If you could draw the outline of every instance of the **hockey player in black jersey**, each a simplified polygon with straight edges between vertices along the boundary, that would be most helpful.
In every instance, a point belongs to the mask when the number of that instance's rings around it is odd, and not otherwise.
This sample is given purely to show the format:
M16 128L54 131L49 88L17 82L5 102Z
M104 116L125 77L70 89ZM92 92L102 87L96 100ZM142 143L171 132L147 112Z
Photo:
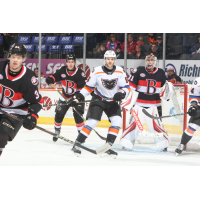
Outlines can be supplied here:
M23 119L23 122L20 122L4 114L0 113L0 156L8 141L12 141L22 126L27 129L32 130L36 125L38 117L37 113L41 110L43 104L43 100L39 92L37 87L38 83L37 79L34 74L34 72L22 65L27 55L27 51L24 45L20 44L13 44L9 52L8 56L8 60L0 61L0 108L4 111L11 113L21 119Z
M46 82L47 84L51 84L57 82L62 81L62 94L70 101L74 95L80 92L80 91L84 86L87 79L85 74L83 70L75 66L76 62L76 58L74 54L68 54L66 58L66 66L64 66L60 69L55 72L54 74L47 77ZM68 104L70 105L58 106L57 106L55 111L56 113L54 123L55 130L55 134L59 135L60 133L62 122L67 111L72 104ZM75 110L73 110L73 113L77 128L78 132L80 131L84 124L84 123L83 119L79 116ZM79 104L75 106L75 109L82 115L84 114L84 110L85 104ZM60 97L58 104L67 104L65 103L66 101L62 98L64 97ZM58 138L57 137L53 137L53 141L56 142Z
M152 108L151 113L162 115L161 105L160 90L166 83L166 79L165 72L161 69L156 66L157 62L157 58L152 54L148 54L145 59L145 67L140 67L133 69L129 78L129 84L132 90L136 91L138 95L136 101L135 105L133 109L136 114L132 118L129 124L126 128L122 135L120 143L124 149L132 149L139 134L143 129L142 125L145 119L147 124L148 128L151 133L163 133L163 138L153 138L158 148L162 146L167 146L162 148L166 151L168 146L169 142L168 136L162 125L161 121L155 120L150 120L144 116L142 112L142 108ZM158 141L158 139L163 139L163 141Z

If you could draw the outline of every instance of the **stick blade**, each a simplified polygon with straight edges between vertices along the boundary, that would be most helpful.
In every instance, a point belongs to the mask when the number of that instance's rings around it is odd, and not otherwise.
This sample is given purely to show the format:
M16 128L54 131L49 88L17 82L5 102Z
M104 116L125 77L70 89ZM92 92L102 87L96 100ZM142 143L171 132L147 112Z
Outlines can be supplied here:
M149 113L145 110L147 109L142 109L142 112L147 116L152 119L160 119L160 117L153 116Z
M111 147L112 146L107 143L101 147L100 148L96 150L96 154L102 154L109 150Z

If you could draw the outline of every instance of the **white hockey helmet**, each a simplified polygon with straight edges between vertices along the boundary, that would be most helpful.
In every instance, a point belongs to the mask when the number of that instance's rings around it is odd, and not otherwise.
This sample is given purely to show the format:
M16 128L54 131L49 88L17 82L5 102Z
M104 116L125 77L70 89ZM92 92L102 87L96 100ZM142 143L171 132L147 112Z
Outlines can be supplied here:
M145 59L145 67L148 67L147 60L149 59L153 60L152 59L155 61L152 67L155 68L153 67L157 67L157 57L152 53L150 54L148 54Z
M172 66L168 66L167 69L167 71L171 71L175 72L174 68Z
M115 52L111 50L107 50L104 55L104 62L107 57L111 57L115 58L116 61L116 56Z

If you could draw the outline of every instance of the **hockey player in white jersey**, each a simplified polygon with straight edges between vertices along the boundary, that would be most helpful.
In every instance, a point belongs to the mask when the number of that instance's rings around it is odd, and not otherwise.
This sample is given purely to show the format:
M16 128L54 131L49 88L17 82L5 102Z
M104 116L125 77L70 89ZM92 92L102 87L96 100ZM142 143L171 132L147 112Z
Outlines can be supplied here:
M188 127L187 127L183 133L181 140L181 142L176 150L175 149L176 155L177 155L181 154L185 147L187 143L191 140L193 136L195 131L200 127L200 111L199 113L200 107L200 78L197 78L193 83L189 94L189 98L190 106L188 112L188 113L191 117L189 121Z
M115 65L116 56L115 51L107 50L104 55L105 65L97 67L95 67L94 72L90 74L86 83L86 84L79 94L76 94L76 98L75 101L84 101L84 98L94 91L94 96L93 94L92 101L97 99L100 101L91 102L88 111L86 118L87 120L85 124L82 128L76 140L77 143L84 143L86 139L90 134L92 130L98 123L101 119L102 113L104 111L112 125L109 127L106 142L112 146L117 136L122 125L122 120L120 107L117 101L121 101L123 99L129 94L130 88L128 80L125 73L121 67ZM72 150L77 154L81 154L80 149L75 145ZM106 153L110 155L111 154L117 155L117 153L110 149ZM105 98L110 98L114 100L102 100Z
M161 136L162 137L153 137L154 141L156 144L158 149L166 151L169 144L169 139L168 135L165 130L160 119L158 120L151 119L144 115L142 111L144 108L152 115L156 116L162 115L161 104L160 91L163 86L164 89L162 93L162 97L164 95L165 99L169 99L173 92L172 85L171 83L166 83L165 72L161 69L156 66L157 62L157 58L152 54L146 55L145 63L145 67L138 67L137 69L133 69L129 78L129 83L132 90L134 91L136 100L135 106L131 109L131 118L128 125L122 135L120 142L123 148L132 150L132 149L140 132L144 131L143 124L146 121L148 128L150 133L156 134L156 136L160 135L156 133L161 133Z

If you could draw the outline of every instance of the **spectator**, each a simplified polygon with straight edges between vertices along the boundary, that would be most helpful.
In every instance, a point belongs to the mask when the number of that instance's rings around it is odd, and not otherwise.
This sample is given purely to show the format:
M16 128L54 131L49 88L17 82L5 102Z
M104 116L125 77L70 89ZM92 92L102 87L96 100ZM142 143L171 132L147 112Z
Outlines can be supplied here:
M144 59L145 57L145 55L140 45L136 45L136 51L133 55L133 59Z
M190 50L191 54L191 59L200 59L200 33L198 36L197 42L194 44L193 45Z
M140 35L138 42L137 40L137 45L144 45L143 37L141 36Z
M117 59L124 59L124 53L122 51L120 46L119 45L116 49L116 55Z
M148 54L149 54L153 53L157 58L158 59L162 59L162 54L159 52L156 44L152 44L151 48L150 49Z
M156 34L153 33L149 33L148 42L149 45L151 45L157 42L156 38Z
M117 42L117 38L116 34L111 34L110 37L109 42L108 40L107 46L106 46L108 50L112 50L116 52L116 48L119 46L121 46L121 44L118 40Z
M106 51L106 46L103 44L101 44L97 51L97 52L94 56L94 58L101 58L102 59L103 58Z
M45 83L46 85L46 78L42 72L41 73L41 79L40 79L42 84ZM34 71L36 78L38 78L38 68L35 68Z
M155 43L157 46L158 50L162 55L163 49L163 43L162 36L158 36L157 38L157 42Z
M120 33L119 35L118 33L118 41L122 44L124 41L125 34L124 33Z
M128 54L127 58L132 58L134 52L136 52L136 43L133 39L133 38L132 34L130 34L128 35L127 50L127 54ZM125 42L124 42L121 47L121 48L124 53L124 48Z
M167 69L167 77L166 77L169 83L170 82L174 84L182 84L183 81L182 80L177 74L176 76L176 73L173 67L172 66L168 66Z

